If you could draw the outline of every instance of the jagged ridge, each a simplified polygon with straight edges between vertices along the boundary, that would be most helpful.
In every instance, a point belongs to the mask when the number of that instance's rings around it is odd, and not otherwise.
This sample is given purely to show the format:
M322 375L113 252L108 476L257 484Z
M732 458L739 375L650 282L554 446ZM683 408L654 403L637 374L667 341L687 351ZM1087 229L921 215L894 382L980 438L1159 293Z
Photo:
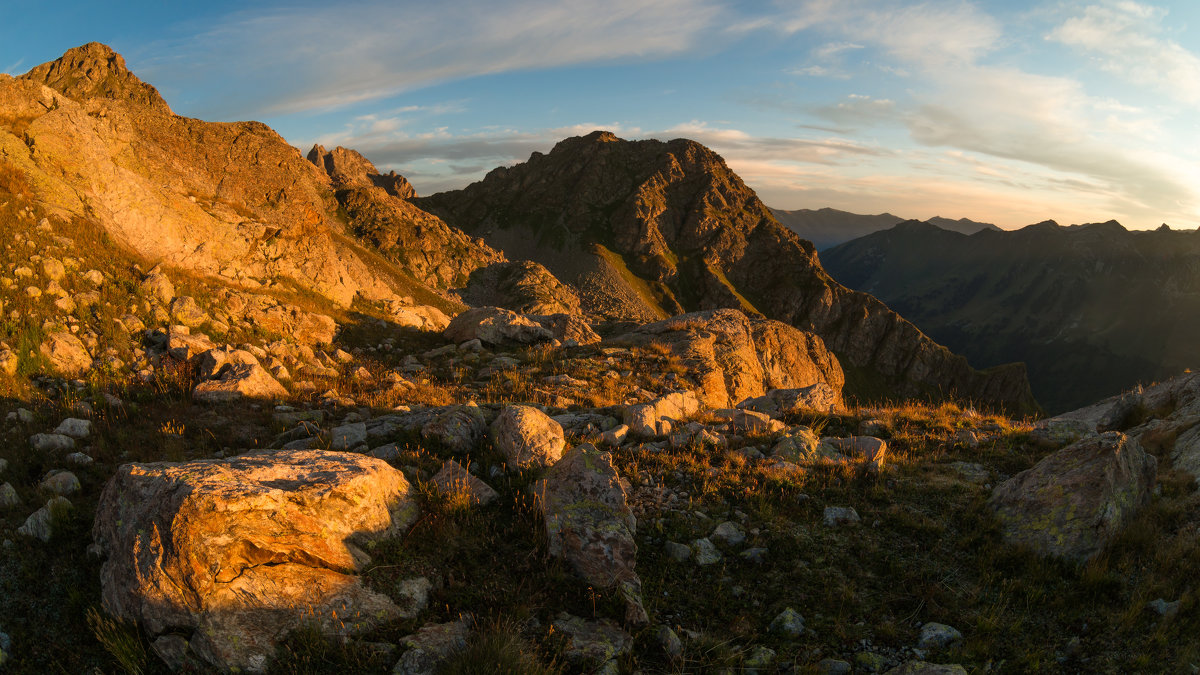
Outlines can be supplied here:
M837 352L850 373L851 388L862 397L952 395L1021 410L1034 408L1023 366L1015 364L981 374L964 360L925 337L918 329L869 295L853 292L832 280L822 269L812 245L780 225L755 194L709 149L690 140L628 142L604 131L562 141L548 154L534 153L526 163L494 170L483 180L460 191L443 193L415 201L452 225L481 236L512 258L530 258L541 262L561 278L580 287L585 309L617 318L635 318L646 310L671 315L687 310L731 307L759 313L817 333ZM625 296L637 296L642 304L625 316L595 299L612 293L607 289L589 288L594 270L608 266L623 283Z

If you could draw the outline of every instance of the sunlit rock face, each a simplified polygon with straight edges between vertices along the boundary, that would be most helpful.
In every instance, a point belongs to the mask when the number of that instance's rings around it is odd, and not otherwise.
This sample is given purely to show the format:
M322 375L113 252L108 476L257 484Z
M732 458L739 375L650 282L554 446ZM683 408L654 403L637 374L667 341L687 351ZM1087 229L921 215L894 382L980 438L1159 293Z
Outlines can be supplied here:
M417 509L404 475L379 459L347 453L302 450L258 452L221 460L123 465L102 492L92 536L106 558L101 571L103 605L112 615L139 622L152 637L184 635L193 654L219 669L264 670L279 638L307 621L314 621L329 635L363 631L401 614L391 599L362 587L355 573L370 559L354 542L401 532L415 519Z

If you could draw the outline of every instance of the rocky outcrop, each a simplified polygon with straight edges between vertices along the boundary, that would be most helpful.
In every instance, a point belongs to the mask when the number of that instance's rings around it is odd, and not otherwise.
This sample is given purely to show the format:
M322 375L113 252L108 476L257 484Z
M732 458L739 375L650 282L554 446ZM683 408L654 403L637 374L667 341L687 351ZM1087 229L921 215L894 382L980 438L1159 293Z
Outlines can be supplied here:
M518 261L494 264L480 268L471 273L463 293L463 300L473 306L497 306L520 313L538 315L567 314L578 315L581 308L578 293L570 286L561 282L542 265L532 261Z
M689 140L628 142L600 131L559 142L549 154L534 153L526 163L494 169L485 179L462 190L419 199L416 203L455 226L482 237L513 259L534 259L579 290L584 311L599 315L640 320L647 314L664 317L696 310L726 307L764 315L817 334L851 373L848 388L861 398L955 396L1027 412L1035 407L1022 366L1016 365L979 373L871 296L851 291L832 280L821 267L813 246L779 224L759 199L711 150ZM614 305L608 298L627 298Z
M563 343L588 344L599 342L599 336L580 318L566 314L548 315L524 315L496 307L480 307L467 310L453 318L443 333L446 338L458 344L476 339L486 344L504 346L529 345L557 340Z
M820 338L782 323L757 317L749 317L737 310L724 309L691 313L639 327L634 331L614 339L614 343L644 346L660 344L682 360L690 375L697 379L697 390L704 405L710 408L727 408L764 395L771 389L790 389L826 384L835 394L834 405L839 405L844 378L838 359L829 352Z
M174 115L154 90L127 70L121 57L105 46L93 43L70 51L54 62L39 66L20 78L0 76L0 160L24 174L37 202L54 218L80 218L103 229L118 243L146 258L252 289L281 280L315 292L345 306L358 296L374 301L395 297L397 281L345 234L327 176L271 129L256 122L212 123Z
M1082 562L1094 557L1136 514L1149 500L1156 481L1157 460L1143 450L1137 441L1119 432L1109 432L1085 439L1052 454L1035 465L996 487L989 501L1007 541L1029 547L1039 553Z
M626 502L626 495L609 453L600 451L590 444L583 444L568 451L547 471L545 479L533 485L545 520L551 555L563 557L584 580L598 587L618 591L626 602L626 621L643 626L648 620L642 604L640 579L635 571L637 548L635 540L636 521Z
M317 144L309 152L307 159L330 179L338 203L349 217L349 227L355 235L371 244L392 262L421 282L435 288L459 288L465 285L470 274L481 267L503 261L503 256L486 245L447 225L437 217L423 211L408 200L417 195L406 179L392 172L383 176L373 164L358 152L340 147L328 152Z
M388 194L403 200L416 197L416 191L405 178L392 171L387 174L381 174L373 164L359 152L339 146L328 152L320 145L313 145L307 156L307 160L324 172L338 189L377 187L381 188Z
M278 639L308 620L332 636L368 629L401 613L391 600L362 586L353 572L370 560L354 542L361 539L401 533L417 516L404 475L380 460L356 454L310 451L266 451L223 460L123 465L101 494L93 531L94 540L107 557L100 571L104 609L116 617L139 622L151 638L182 633L194 654L218 669L263 671Z
M1168 455L1173 467L1200 478L1200 373L1186 373L1168 380L1111 397L1092 405L1038 422L1034 433L1049 442L1063 442L1087 437L1107 431L1121 431L1140 442L1145 449Z

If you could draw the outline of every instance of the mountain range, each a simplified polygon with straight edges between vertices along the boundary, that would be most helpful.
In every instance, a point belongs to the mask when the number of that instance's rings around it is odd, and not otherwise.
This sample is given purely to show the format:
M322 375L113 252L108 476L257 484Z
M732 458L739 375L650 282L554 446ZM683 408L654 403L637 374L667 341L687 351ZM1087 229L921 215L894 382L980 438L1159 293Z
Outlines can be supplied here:
M1142 383L1148 383L1200 365L1200 234L1163 227L1155 231L1129 231L1114 221L1067 227L1048 221L1013 231L984 231L968 236L914 220L824 251L820 258L833 276L850 287L875 295L937 340L982 366L1019 359L1027 363L1035 396L1050 411L1064 411Z
M812 242L819 251L880 231L886 230L906 220L889 213L874 215L862 215L830 208L789 210L770 209L779 222L803 238ZM983 229L1000 230L997 226L961 218L956 220L940 217L934 217L926 221L943 229L970 235Z

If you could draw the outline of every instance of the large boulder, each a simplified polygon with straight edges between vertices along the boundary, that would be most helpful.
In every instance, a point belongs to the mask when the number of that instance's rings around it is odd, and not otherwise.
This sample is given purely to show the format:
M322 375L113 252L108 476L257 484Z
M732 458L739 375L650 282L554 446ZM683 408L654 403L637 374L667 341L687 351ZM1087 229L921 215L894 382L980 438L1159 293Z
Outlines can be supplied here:
M495 447L505 454L509 464L515 467L540 466L550 466L560 459L565 443L564 431L560 424L536 408L519 405L511 405L504 408L491 425L491 434Z
M381 460L357 454L314 451L267 451L218 460L122 465L102 491L93 530L95 542L107 558L101 567L102 603L110 615L139 622L151 638L182 633L194 654L218 669L262 671L280 638L305 623L315 621L326 634L339 635L368 629L401 613L391 600L362 586L354 572L370 561L358 546L362 540L401 533L416 518L417 508L404 475Z
M528 345L555 340L580 344L591 344L600 341L599 337L586 322L576 316L567 314L539 315L525 315L497 307L478 307L466 311L453 318L443 334L446 338L458 344L475 339L487 344L503 346Z
M1006 541L1030 547L1038 553L1082 562L1094 557L1108 542L1149 500L1156 481L1157 460L1143 450L1137 441L1119 432L1107 432L1102 435L1085 439L1056 452L996 487L988 503L1000 522Z
M635 541L636 520L626 501L626 496L610 453L600 451L590 444L583 444L568 451L547 471L545 479L533 485L544 517L551 555L562 556L584 580L598 587L617 590L626 602L626 621L635 624L645 624L648 619L642 604L640 579L635 571L637 548Z
M841 393L845 378L838 360L817 335L803 331L778 321L748 316L737 310L719 309L691 313L645 325L614 339L615 343L647 347L655 344L681 359L696 379L701 400L709 408L731 408L746 400L763 396L770 389L797 389L820 383L826 384L834 393L834 404L841 405Z
M72 334L64 331L50 334L40 346L39 351L49 362L50 367L55 371L63 375L77 377L84 374L92 367L93 361L82 342Z
M487 421L483 413L476 405L460 405L445 408L421 426L420 431L423 438L438 442L457 454L466 454L476 449L488 430Z

